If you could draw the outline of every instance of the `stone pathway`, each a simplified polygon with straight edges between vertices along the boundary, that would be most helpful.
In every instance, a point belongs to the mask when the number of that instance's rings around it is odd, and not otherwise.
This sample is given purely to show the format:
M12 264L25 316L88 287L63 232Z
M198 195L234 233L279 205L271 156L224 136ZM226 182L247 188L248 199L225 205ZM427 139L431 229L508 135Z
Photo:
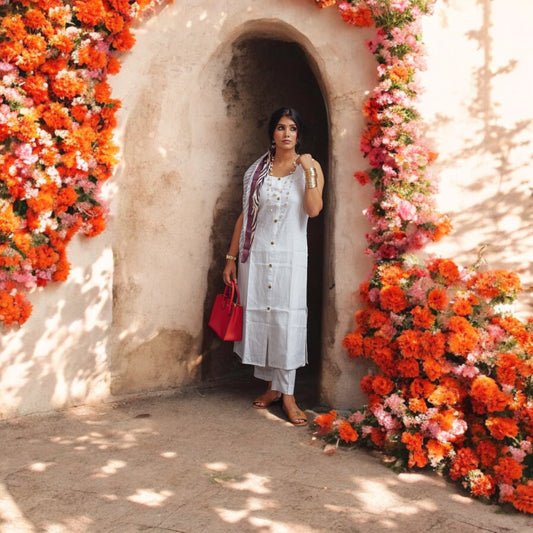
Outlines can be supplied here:
M456 486L433 474L395 474L365 450L340 450L330 457L322 452L323 443L312 438L311 428L295 428L286 422L279 405L265 412L251 408L250 400L261 391L257 383L235 382L210 388L140 398L108 404L75 408L57 414L25 417L0 423L0 533L46 532L59 533L112 532L251 532L302 533L329 532L372 533L431 532L448 533L511 532L524 533L533 531L533 517L515 513L509 514L461 495Z

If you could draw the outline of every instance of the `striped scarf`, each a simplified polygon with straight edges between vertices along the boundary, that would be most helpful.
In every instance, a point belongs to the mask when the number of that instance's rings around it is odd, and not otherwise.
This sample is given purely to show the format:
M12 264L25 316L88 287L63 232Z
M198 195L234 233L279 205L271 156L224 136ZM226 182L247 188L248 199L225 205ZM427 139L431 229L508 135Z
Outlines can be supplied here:
M269 170L273 155L273 151L269 150L262 159L255 170L252 180L248 200L246 228L244 239L243 249L241 253L241 262L245 263L248 259L251 247L254 237L257 224L257 218L259 207L259 196L261 187Z

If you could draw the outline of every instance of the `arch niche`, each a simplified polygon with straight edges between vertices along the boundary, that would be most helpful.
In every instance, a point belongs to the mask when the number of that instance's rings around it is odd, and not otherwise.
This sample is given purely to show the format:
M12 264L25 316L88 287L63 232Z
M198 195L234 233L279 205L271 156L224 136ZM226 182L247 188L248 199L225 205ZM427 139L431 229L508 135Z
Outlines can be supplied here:
M223 74L218 79L227 117L227 134L230 138L232 165L228 170L231 185L219 196L214 213L211 233L212 255L208 276L204 314L205 324L215 295L220 289L220 276L223 266L221 260L226 252L234 222L242 207L240 194L244 170L268 147L267 124L272 111L283 106L292 106L299 110L304 120L305 128L302 150L311 153L321 164L327 178L329 165L329 125L327 103L324 98L320 73L301 36L294 28L282 22L254 21L233 38L212 61L224 65ZM322 319L324 270L327 241L328 198L332 185L330 181L324 191L325 207L319 216L309 221L308 235L309 255L308 300L309 313L308 332L309 366L301 370L316 393L321 366L321 347L325 324ZM204 379L220 376L233 367L237 373L240 363L232 353L232 346L228 343L221 343L207 327L204 333L202 375Z

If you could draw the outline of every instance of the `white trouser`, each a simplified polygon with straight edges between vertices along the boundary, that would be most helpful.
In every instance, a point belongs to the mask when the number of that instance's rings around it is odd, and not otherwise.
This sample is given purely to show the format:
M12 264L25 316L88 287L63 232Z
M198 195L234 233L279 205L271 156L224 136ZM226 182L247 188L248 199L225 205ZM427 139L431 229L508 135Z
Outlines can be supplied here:
M268 367L254 366L254 376L259 379L266 381L272 382L271 389L275 391L278 391L284 394L293 395L295 385L296 369L287 370L276 368Z

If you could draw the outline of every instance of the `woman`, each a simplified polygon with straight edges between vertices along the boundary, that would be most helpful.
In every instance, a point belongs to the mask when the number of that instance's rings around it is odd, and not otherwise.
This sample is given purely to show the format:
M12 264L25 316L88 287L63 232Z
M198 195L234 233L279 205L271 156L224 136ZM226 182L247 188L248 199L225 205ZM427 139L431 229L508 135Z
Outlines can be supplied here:
M243 210L236 222L223 273L223 280L228 285L237 280L237 256L239 256L239 285L243 310L243 339L235 344L235 351L245 364L254 364L254 376L268 382L267 390L252 403L255 408L263 409L282 399L284 412L294 425L306 425L306 415L297 405L294 395L296 369L307 363L307 218L318 216L323 206L322 195L324 180L322 169L310 154L297 154L302 136L302 121L297 111L291 108L281 108L273 113L269 122L270 150L260 158L246 171L243 182Z

